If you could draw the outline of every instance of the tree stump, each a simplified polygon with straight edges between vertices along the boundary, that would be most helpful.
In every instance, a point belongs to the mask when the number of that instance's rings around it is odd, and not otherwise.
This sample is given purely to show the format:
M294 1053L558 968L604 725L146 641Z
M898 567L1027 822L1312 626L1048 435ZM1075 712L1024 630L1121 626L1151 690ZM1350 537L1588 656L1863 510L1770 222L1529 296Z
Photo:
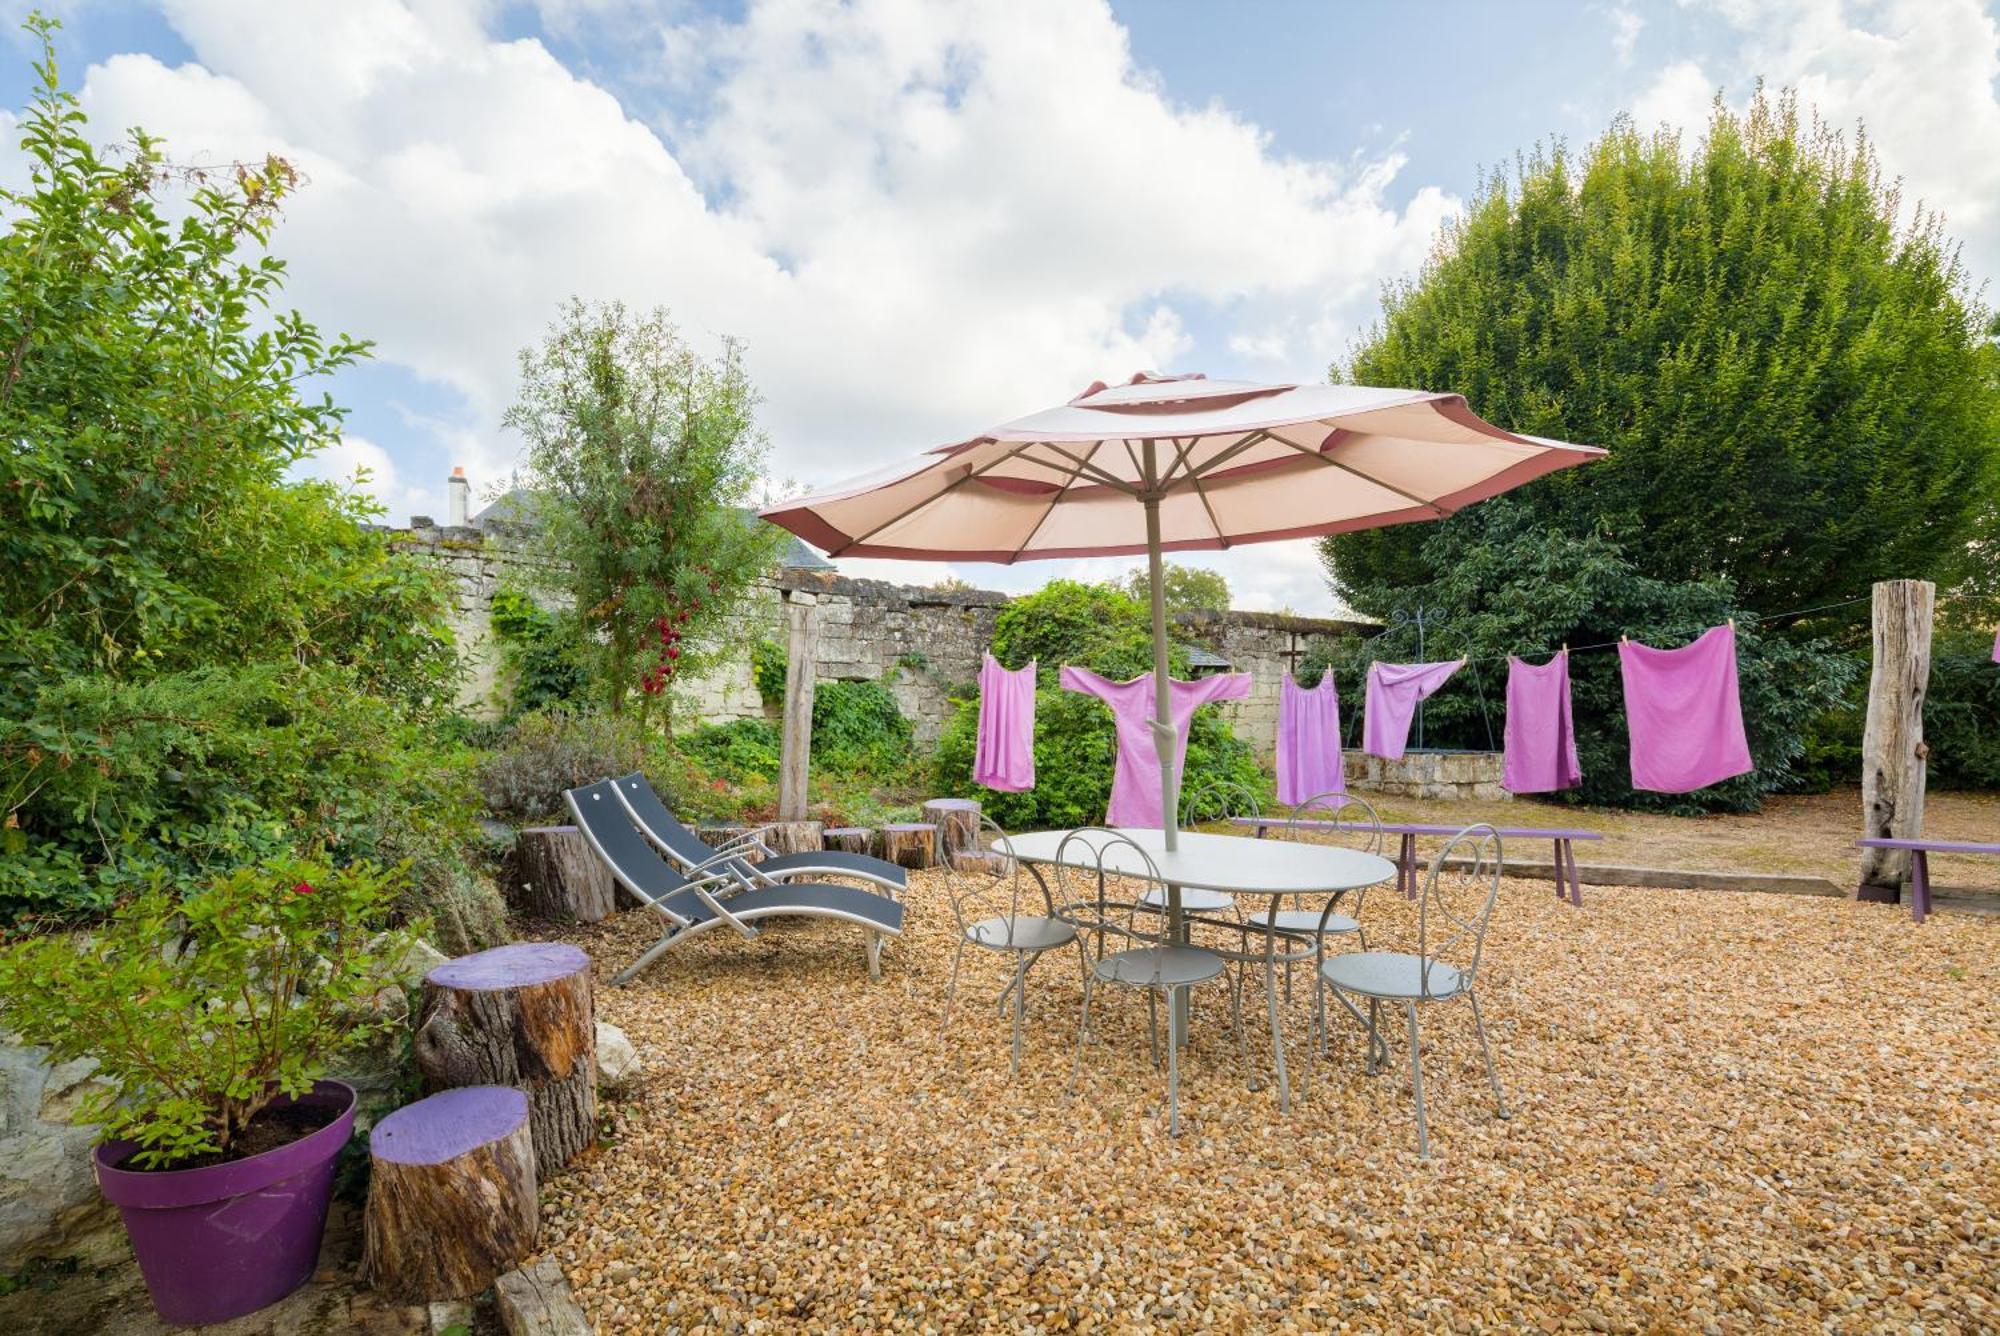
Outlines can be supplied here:
M722 849L740 838L754 828L749 826L738 824L704 825L698 828L699 839L717 849ZM762 856L753 849L744 855L746 861L755 862L760 860Z
M615 877L575 826L530 827L519 831L505 877L505 894L510 907L522 913L550 920L596 923L609 916L617 906Z
M980 825L980 803L975 799L941 798L924 802L922 809L924 819L938 828L938 858L948 864L955 853L977 850Z
M873 855L875 846L875 831L871 828L841 827L828 827L822 832L826 849L855 854Z
M516 943L452 960L433 968L425 979L414 1039L416 1060L431 1089L478 1085L510 1085L522 1090L529 1099L531 1133L540 1177L547 1181L596 1138L597 1101L594 1016L588 956L575 946L550 943Z
M503 1275L495 1282L495 1306L507 1336L590 1336L594 1329L577 1303L559 1264L552 1258L546 1258L532 1265Z
M885 824L881 829L883 856L886 860L908 869L921 870L931 867L936 859L937 826L927 823Z
M370 1137L372 1172L364 1219L364 1272L372 1287L393 1300L413 1304L465 1298L481 1292L535 1250L539 1225L536 1172L527 1096L517 1089L487 1085L448 1090L394 1111L375 1126Z
M800 820L776 822L760 831L759 838L777 855L817 852L824 847L821 822Z

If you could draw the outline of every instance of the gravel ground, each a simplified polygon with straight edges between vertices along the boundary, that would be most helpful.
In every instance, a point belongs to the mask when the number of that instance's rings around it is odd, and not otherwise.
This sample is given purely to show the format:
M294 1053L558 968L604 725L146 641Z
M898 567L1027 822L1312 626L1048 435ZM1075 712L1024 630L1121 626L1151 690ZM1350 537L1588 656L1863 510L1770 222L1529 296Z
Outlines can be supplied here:
M1050 956L1032 978L1024 1070L1009 1081L998 960L971 961L948 1033L938 1031L954 928L940 879L919 874L910 889L910 932L884 953L884 979L868 982L857 930L804 924L684 947L626 989L599 988L599 1016L624 1028L647 1063L639 1088L607 1108L608 1142L544 1189L546 1239L601 1331L1368 1329L1997 1331L2000 1317L2000 922L1947 914L1915 927L1901 908L1775 896L1588 889L1582 910L1559 906L1544 883L1505 884L1481 972L1482 1000L1513 1119L1495 1117L1463 1005L1424 1012L1433 1160L1417 1160L1406 1079L1363 1076L1356 1033L1342 1028L1309 1096L1281 1117L1273 1091L1247 1089L1220 990L1201 994L1183 1082L1184 1136L1165 1137L1164 1080L1146 1061L1143 1000L1109 997L1075 1097L1066 1097L1080 989L1073 963ZM653 938L644 915L565 933L591 950L602 981ZM1364 907L1373 946L1414 945L1414 910L1378 891ZM1303 1067L1307 988L1286 1012L1293 1057ZM1269 1037L1253 1032L1252 1057L1268 1067Z

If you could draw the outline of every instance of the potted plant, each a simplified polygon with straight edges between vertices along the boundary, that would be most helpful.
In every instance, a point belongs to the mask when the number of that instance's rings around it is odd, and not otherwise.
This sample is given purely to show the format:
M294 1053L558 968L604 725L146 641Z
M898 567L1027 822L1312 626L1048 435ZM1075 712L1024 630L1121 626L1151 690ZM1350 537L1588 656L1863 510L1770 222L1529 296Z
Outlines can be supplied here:
M213 1323L271 1304L304 1283L315 1266L331 1193L334 1160L353 1131L355 1092L342 1082L321 1079L329 1059L397 1024L401 1010L384 1005L412 934L380 931L393 895L392 875L365 863L341 868L287 861L236 869L184 899L156 882L89 931L27 938L0 951L0 1021L60 1061L94 1057L98 1089L79 1109L79 1121L101 1123L104 1140L94 1152L100 1188L119 1209L159 1317L172 1323Z

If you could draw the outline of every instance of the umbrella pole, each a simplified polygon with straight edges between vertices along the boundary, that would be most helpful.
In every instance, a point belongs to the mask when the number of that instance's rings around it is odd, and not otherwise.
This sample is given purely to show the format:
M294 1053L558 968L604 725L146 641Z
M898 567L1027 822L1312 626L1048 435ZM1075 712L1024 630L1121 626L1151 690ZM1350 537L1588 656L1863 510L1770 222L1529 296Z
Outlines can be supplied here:
M1178 811L1177 734L1173 726L1163 570L1160 501L1152 489L1156 475L1154 445L1150 440L1143 444L1143 458L1148 490L1144 503L1147 535L1150 600L1154 662L1155 712L1152 731L1161 773L1161 822L1164 848L1170 854L1178 848ZM1165 887L1170 941L1185 942L1187 935L1179 885L1169 882ZM1169 1004L1178 1023L1169 1030L1180 1043L1187 1042L1190 992L1184 989L1170 993Z

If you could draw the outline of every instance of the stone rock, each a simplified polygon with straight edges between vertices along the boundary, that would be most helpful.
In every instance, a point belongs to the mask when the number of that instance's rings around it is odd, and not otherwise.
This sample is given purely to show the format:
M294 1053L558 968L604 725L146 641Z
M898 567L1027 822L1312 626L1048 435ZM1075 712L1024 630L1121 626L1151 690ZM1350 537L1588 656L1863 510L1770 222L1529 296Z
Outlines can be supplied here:
M90 1160L98 1129L70 1121L83 1098L94 1088L95 1061L87 1058L51 1065L46 1049L14 1042L0 1042L0 1274L15 1271L30 1258L76 1256L93 1263L109 1260L123 1252L123 1235L115 1211L99 1194Z
M607 1088L616 1089L636 1079L642 1070L642 1064L636 1049L621 1029L606 1022L598 1021L596 1025L596 1055L600 1084Z
M413 941L408 948L394 963L391 976L406 989L417 989L429 971L450 958L426 941L420 938ZM382 934L371 940L368 949L372 951L380 948L388 934Z

